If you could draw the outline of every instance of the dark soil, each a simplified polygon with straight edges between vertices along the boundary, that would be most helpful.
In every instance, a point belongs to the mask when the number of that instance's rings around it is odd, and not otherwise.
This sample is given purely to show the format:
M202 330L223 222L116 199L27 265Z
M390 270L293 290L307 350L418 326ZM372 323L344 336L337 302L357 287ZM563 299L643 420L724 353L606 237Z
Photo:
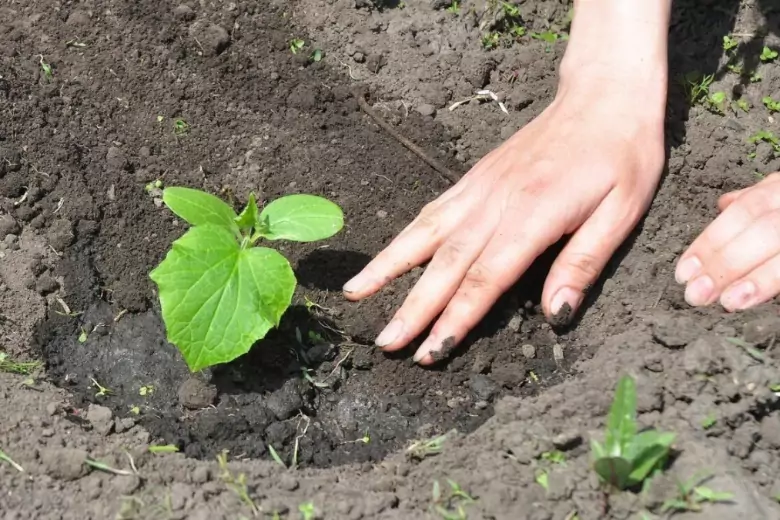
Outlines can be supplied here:
M451 430L471 431L492 414L492 400L505 394L526 395L563 378L574 353L559 367L552 358L552 345L561 341L533 311L538 288L525 287L506 299L455 361L435 371L420 369L404 356L385 357L370 345L410 287L415 276L399 281L393 289L359 305L347 303L339 293L341 285L406 224L426 201L446 187L432 170L378 128L359 109L346 77L287 49L294 31L276 8L209 14L191 22L150 2L135 2L113 7L111 17L79 22L88 13L75 9L60 14L67 22L41 21L61 30L51 35L53 42L78 37L83 47L50 44L39 50L55 72L49 79L34 60L28 68L19 54L7 74L12 113L8 153L20 153L21 167L4 175L2 195L11 199L28 198L9 211L18 222L43 230L61 261L40 271L35 285L42 294L55 291L41 279L61 280L63 301L79 316L64 315L60 302L52 300L37 336L52 378L73 393L79 409L93 403L109 406L117 416L133 418L154 436L192 456L212 458L223 449L249 457L266 456L269 443L288 461L323 466L358 461L377 461L412 439ZM280 328L245 357L195 377L217 391L215 399L192 399L184 385L190 376L175 348L167 344L148 274L184 228L145 186L158 178L166 185L184 185L209 190L239 204L253 191L267 201L287 193L317 193L340 203L347 216L347 230L335 239L313 246L281 245L301 280L294 306ZM402 125L403 133L423 144L446 141L441 129L415 116ZM103 52L98 41L110 26L124 27L113 52ZM520 352L522 343L534 344L536 355L529 359ZM175 119L183 119L189 127L185 133L174 132ZM99 396L95 381L112 392ZM532 371L542 384L532 383L526 376ZM511 319L514 330L500 330ZM307 299L321 306L306 309Z
M672 276L675 259L714 216L716 199L723 191L749 185L780 166L769 145L747 145L747 138L761 128L780 134L779 123L762 109L762 96L780 97L780 66L755 59L764 43L778 48L778 8L769 1L677 2L671 37L673 83L670 87L667 172L647 217L589 294L585 310L568 329L552 329L538 313L538 298L551 250L499 304L463 346L432 370L414 366L407 351L388 357L371 346L420 273L418 269L365 303L346 303L339 288L449 184L379 127L358 108L353 88L368 89L374 110L448 168L461 173L545 108L554 94L563 42L549 45L527 37L486 51L480 39L501 22L486 4L464 1L455 15L441 1L378 5L365 0L164 4L142 1L88 0L51 5L33 1L0 7L0 342L10 357L44 359L47 368L32 379L0 372L0 448L27 470L23 474L0 461L0 506L6 518L186 518L215 520L266 515L298 519L300 504L313 503L319 519L430 519L432 482L454 480L477 499L468 509L469 519L632 519L673 497L676 480L712 473L708 488L734 493L734 500L677 518L780 518L774 498L780 491L780 400L772 389L780 379L775 340L780 330L777 302L740 314L688 307ZM253 190L264 202L292 192L326 195L345 209L345 231L320 245L280 244L301 283L281 327L233 363L190 375L177 350L167 343L149 273L185 228L146 187L154 180L208 190L239 206ZM625 372L638 379L640 423L678 433L676 460L645 494L604 494L589 467L588 440L601 437L615 382ZM712 88L746 98L754 109L722 115L688 105L678 78L693 69L716 76ZM528 31L565 31L566 2L543 0L519 4ZM418 462L405 457L404 446L452 430L441 454ZM729 72L720 42L726 33L740 34L744 78ZM482 87L497 92L510 111L504 115L493 102L448 107ZM149 454L149 444L176 444L182 454ZM300 469L285 470L271 460L270 444L288 465L296 458ZM121 472L97 472L83 462L90 456ZM565 453L566 465L554 465L542 457L554 449ZM304 38L306 51L293 55L289 41ZM229 450L229 467L213 461L224 450ZM321 62L308 59L315 47L325 51ZM757 351L735 346L734 337L749 342ZM546 491L537 481L541 471L549 473ZM186 132L174 132L176 119L187 122Z

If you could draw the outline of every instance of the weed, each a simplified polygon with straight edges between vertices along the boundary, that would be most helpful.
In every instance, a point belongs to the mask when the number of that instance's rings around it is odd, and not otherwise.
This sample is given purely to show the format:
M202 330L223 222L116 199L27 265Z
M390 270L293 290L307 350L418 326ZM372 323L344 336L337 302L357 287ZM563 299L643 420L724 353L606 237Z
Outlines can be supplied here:
M5 462L9 464L15 469L20 472L24 472L24 470L22 466L17 463L7 455L4 451L0 450L0 462Z
M769 111L771 113L780 112L780 101L775 101L771 96L767 96L762 99L763 103Z
M268 449L271 456L274 461L281 466L286 469L287 469L287 465L286 464L278 453L275 449L271 444L268 444Z
M104 397L112 394L113 392L109 388L101 386L95 378L90 378L93 384L89 386L95 388L98 390L94 397Z
M736 101L736 106L743 111L743 112L748 113L751 107L749 103L746 99L743 98Z
M88 333L86 329L82 327L81 326L80 331L81 331L78 337L78 342L83 344L84 342L85 344L88 339Z
M712 412L711 412L702 420L701 425L704 430L707 430L713 427L717 422L717 416Z
M156 190L161 190L163 186L162 180L158 179L157 180L147 183L144 188L147 193L150 193Z
M760 60L764 62L771 62L778 58L778 51L773 50L766 46L764 46L762 52L760 56Z
M438 481L434 481L432 492L432 500L431 511L445 520L467 520L467 516L464 507L476 501L467 493L453 480L446 479L451 491L446 496L442 494L441 487Z
M549 475L546 469L541 469L536 475L535 480L540 486L546 490L550 489L549 488Z
M500 33L496 32L493 32L483 35L481 42L483 47L487 50L495 49L499 46L500 40Z
M406 453L409 458L415 460L422 460L430 456L436 455L442 452L448 436L456 433L456 430L451 430L448 433L425 440L417 441L407 448Z
M294 54L298 54L298 52L302 50L305 45L305 41L301 39L296 38L291 40L290 41L289 45L290 51Z
M507 17L514 18L518 18L520 15L520 11L519 7L513 4L506 2L501 2L503 10Z
M255 517L259 514L259 510L249 495L245 474L241 473L236 477L233 475L228 466L227 459L227 450L223 450L217 457L218 464L220 469L220 473L219 477L226 485L229 489L235 493L238 497L252 512Z
M602 480L613 487L621 490L635 486L643 482L649 475L663 466L675 437L674 433L661 433L655 430L647 430L637 433L636 412L636 388L634 380L628 376L623 376L618 383L608 419L605 443L603 447L596 439L591 439L591 446L595 471Z
M729 35L723 36L723 41L722 46L724 51L728 53L734 50L738 47L739 43L737 40Z
M179 452L179 448L175 445L153 445L148 447L148 451L153 454L166 453L175 453Z
M134 474L134 472L129 470L123 470L114 468L105 463L91 458L88 458L83 462L94 469L108 473L121 476L130 476Z
M148 396L149 396L154 393L154 389L153 385L146 385L139 388L139 395L143 397Z
M131 405L129 408L130 413L134 415L140 415L140 413L141 411L139 406L135 405Z
M42 367L42 363L38 361L21 362L15 361L9 357L7 353L0 352L0 371L10 373L21 375L31 375Z
M190 130L190 126L183 118L178 118L173 121L174 134L177 136L182 136L187 134Z
M709 98L710 94L709 89L714 79L714 75L702 75L696 71L685 75L684 82L688 99L690 105L694 105L704 101Z
M450 13L455 15L459 15L460 13L460 5L458 1L457 0L453 0L453 2L446 9L446 11Z
M774 133L765 130L761 130L749 138L749 143L756 144L760 142L766 142L770 144L773 148L776 154L780 154L780 139Z
M544 42L548 44L553 44L563 38L560 34L548 30L540 33L533 32L530 34L531 38L539 40Z
M732 64L728 64L727 66L728 70L735 74L742 76L743 72L743 70L742 65Z
M39 61L42 72L47 81L50 81L53 77L53 70L50 64L44 61L43 55L39 55Z
M314 50L310 56L310 60L313 62L320 62L323 58L324 54L322 50L320 49L314 49Z
M290 304L297 282L288 260L273 248L254 246L260 239L311 242L327 238L337 233L343 226L343 214L339 206L322 197L300 194L281 197L259 210L254 194L250 194L248 203L238 216L231 206L211 194L188 188L168 187L163 192L163 201L169 209L190 224L190 229L174 243L163 261L150 273L150 277L157 285L168 340L179 348L190 370L195 372L216 364L228 362L244 354L271 329L277 326ZM205 327L192 327L192 323L206 323Z
M311 502L306 502L298 505L298 509L301 515L301 520L314 520L316 516L316 509L315 505Z
M711 94L706 98L705 103L706 107L713 112L723 115L725 114L725 109L727 98L725 92L720 91Z
M749 77L749 81L752 83L757 83L761 81L763 79L761 75L757 72L753 72Z
M701 511L701 503L720 503L729 502L733 499L734 495L728 492L718 492L706 487L699 485L710 477L703 478L694 476L688 481L684 483L678 482L678 492L677 496L664 502L661 509L663 513L672 512L696 512Z
M552 451L541 453L541 459L557 464L564 465L566 461L566 454L558 450L552 450Z

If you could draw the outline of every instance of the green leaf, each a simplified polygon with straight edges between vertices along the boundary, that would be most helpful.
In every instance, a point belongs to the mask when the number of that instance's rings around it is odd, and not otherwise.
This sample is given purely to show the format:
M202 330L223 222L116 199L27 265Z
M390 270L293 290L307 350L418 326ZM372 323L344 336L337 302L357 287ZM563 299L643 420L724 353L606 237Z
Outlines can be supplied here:
M705 501L713 503L720 502L729 502L734 498L734 494L729 492L719 492L703 486L695 487L693 491L699 501Z
M260 214L260 233L262 237L271 240L285 239L301 242L309 242L325 239L337 233L343 226L343 214L338 205L321 197L304 194L297 194L279 198L267 205Z
M647 449L653 445L658 444L670 447L676 436L674 433L662 433L656 430L646 430L636 435L626 450L626 458L633 461L642 455Z
M631 465L628 460L618 457L604 457L595 461L594 465L594 469L599 476L606 482L619 489L625 489L628 484L631 471Z
M215 364L228 362L245 353L273 327L277 326L283 314L290 304L296 281L288 261L276 251L266 248L240 248L235 238L228 229L211 223L191 228L188 232L175 242L163 262L151 272L150 277L157 284L162 311L169 341L178 347L192 372Z
M257 225L259 212L254 193L250 193L247 204L239 216L235 218L235 222L242 231L250 229Z
M233 233L237 233L237 226L235 221L237 217L233 209L219 198L208 193L193 189L180 187L168 187L163 190L163 201L170 210L193 226L198 226L210 224L228 229Z
M670 446L676 435L669 433L661 435L655 443L645 448L636 458L631 461L632 467L629 477L629 487L641 482L664 462L669 452Z
M636 432L636 389L634 380L628 376L623 376L618 383L613 402L609 413L605 443L608 454L613 457L620 457L624 455Z

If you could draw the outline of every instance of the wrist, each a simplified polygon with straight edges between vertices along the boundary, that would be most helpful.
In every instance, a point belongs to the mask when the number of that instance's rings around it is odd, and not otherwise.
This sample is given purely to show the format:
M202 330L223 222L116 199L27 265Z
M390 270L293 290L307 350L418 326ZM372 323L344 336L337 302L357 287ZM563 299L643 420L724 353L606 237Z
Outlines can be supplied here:
M564 94L569 91L583 89L613 95L623 94L635 103L658 107L662 112L666 99L668 75L667 43L671 0L575 0L575 14L572 24L570 39L560 69L559 93Z

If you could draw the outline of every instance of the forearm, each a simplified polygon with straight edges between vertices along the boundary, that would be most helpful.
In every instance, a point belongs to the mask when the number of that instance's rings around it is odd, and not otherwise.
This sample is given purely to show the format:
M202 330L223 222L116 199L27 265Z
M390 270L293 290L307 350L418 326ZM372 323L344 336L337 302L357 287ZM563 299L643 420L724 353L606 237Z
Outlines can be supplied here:
M596 81L615 81L625 83L629 88L634 85L646 85L651 92L665 101L668 74L667 53L669 22L672 0L574 0L574 15L568 47L561 66L561 83L574 83L592 78Z

